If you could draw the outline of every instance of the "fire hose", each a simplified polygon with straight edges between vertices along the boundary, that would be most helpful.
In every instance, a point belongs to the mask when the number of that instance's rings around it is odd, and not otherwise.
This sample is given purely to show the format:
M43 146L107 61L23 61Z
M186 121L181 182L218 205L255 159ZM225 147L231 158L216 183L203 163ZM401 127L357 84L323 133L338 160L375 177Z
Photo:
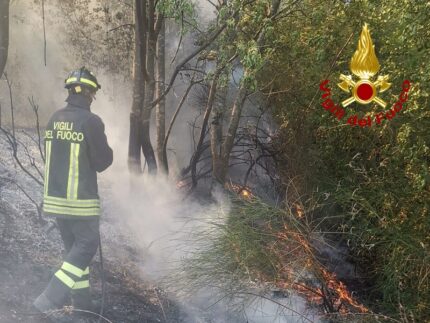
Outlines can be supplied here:
M98 235L99 241L99 248L100 268L101 289L101 305L100 307L98 323L100 323L103 318L104 311L105 293L105 275L103 257L102 246L101 239L101 235L99 231L99 237ZM57 226L55 222L52 222L46 231L47 233L48 234Z
M98 323L100 323L104 313L105 290L105 276L103 260L102 246L101 241L101 236L99 232L99 250L100 264L100 268L101 288L101 294L102 292L101 301L101 305L99 315Z

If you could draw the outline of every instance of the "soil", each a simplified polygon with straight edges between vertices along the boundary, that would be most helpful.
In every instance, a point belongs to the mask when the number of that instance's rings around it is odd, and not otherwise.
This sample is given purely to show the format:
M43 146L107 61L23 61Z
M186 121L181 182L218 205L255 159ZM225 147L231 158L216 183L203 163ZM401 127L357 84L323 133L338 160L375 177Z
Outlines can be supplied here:
M38 314L32 307L33 300L43 291L52 275L61 263L63 249L61 240L57 229L52 226L53 222L40 223L35 206L30 204L24 195L10 185L0 182L0 189L0 299L0 323L13 323L17 322L34 323L51 322ZM104 317L115 323L138 322L167 322L178 323L187 321L186 315L181 309L179 305L171 301L165 292L145 281L138 274L139 258L126 239L120 238L118 234L113 236L108 233L116 223L113 217L106 216L101 220L102 239L104 255L105 289L105 306ZM90 279L93 293L95 298L101 298L100 262L97 254L91 267L91 275ZM73 322L97 322L98 318L91 314L77 313L72 312ZM112 256L123 254L123 259Z

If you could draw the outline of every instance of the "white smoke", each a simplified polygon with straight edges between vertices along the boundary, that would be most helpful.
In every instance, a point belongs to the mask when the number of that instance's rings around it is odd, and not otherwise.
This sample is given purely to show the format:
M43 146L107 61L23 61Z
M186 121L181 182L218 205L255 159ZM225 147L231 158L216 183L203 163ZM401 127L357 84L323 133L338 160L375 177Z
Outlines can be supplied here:
M99 176L101 196L104 206L102 225L103 240L108 244L107 257L114 261L128 262L126 248L135 247L142 277L156 284L162 284L166 276L171 277L181 270L181 263L196 251L195 239L191 238L195 232L213 232L213 223L223 223L228 215L229 203L221 196L212 205L202 205L196 201L186 200L177 188L174 179L160 177L154 178L146 176L132 177L127 169L128 131L131 102L131 79L124 81L122 77L99 70L98 76L102 87L91 109L102 118L105 124L108 140L114 151L114 164ZM40 6L30 1L14 1L11 6L10 51L6 69L13 84L14 97L20 125L32 126L32 118L27 114L30 109L27 102L27 96L33 96L40 106L41 117L45 122L53 111L64 106L66 92L63 87L65 77L70 70L87 64L72 56L66 37L63 33L64 27L60 25L62 14L55 6L55 1L46 8L47 48L47 66L44 65L44 42ZM255 301L244 307L241 314L231 314L227 302L216 302L217 292L209 288L203 289L190 298L189 294L184 296L172 280L166 284L187 307L190 312L190 322L253 322L257 323L274 322L299 322L301 318L290 311L282 311L282 307L270 300L262 299ZM193 149L187 122L194 119L197 110L188 105L174 127L170 147L176 152L168 154L173 164L184 166L183 162ZM197 1L202 24L213 18L213 6L206 1ZM277 301L301 313L305 311L305 301L294 296ZM3 107L3 112L7 111L8 93L5 84L0 82L0 101ZM174 93L168 98L167 121L172 114L178 100ZM181 54L186 52L183 47Z
M65 40L61 32L60 26L54 24L54 18L58 16L59 12L55 7L51 6L46 13L46 22L47 66L44 65L44 40L41 7L30 1L12 1L10 8L10 21L9 54L5 70L12 85L13 97L17 124L25 126L34 126L33 119L28 117L28 113L31 109L27 98L33 96L40 107L40 115L42 120L46 120L52 112L64 103L64 81L65 77L74 64L73 58L69 56L69 52L64 48ZM10 121L9 107L9 95L6 83L2 78L0 89L0 98L3 108L3 120Z

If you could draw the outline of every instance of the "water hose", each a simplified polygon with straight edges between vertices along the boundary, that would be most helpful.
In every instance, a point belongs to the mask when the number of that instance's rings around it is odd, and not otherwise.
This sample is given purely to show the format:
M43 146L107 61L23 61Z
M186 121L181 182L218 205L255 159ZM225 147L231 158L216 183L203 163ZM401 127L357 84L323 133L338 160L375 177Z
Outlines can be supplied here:
M105 291L105 275L103 261L103 255L102 251L101 236L99 232L99 247L100 267L101 287L102 296L101 297L101 305L99 315L98 323L100 323L103 316L104 311Z

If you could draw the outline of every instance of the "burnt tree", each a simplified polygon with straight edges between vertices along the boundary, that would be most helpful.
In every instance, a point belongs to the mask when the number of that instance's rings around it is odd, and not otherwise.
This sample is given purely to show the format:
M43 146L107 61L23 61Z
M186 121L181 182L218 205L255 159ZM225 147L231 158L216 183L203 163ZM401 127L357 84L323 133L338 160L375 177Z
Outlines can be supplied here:
M133 69L133 98L130 119L129 147L128 154L128 164L130 172L137 174L142 172L141 165L141 156L140 152L141 146L141 137L142 129L140 119L141 117L145 94L145 80L146 50L146 33L144 33L146 17L145 13L146 5L146 0L140 1L136 0L135 5L135 25L134 27L135 43Z
M135 40L135 50L133 71L134 73L133 80L134 80L132 109L130 116L130 123L129 146L128 160L129 170L134 173L141 173L142 171L140 151L142 151L151 174L157 172L157 166L155 156L150 137L150 121L152 109L148 105L154 98L156 81L155 76L156 51L158 34L161 28L161 21L157 20L157 15L154 0L135 0L135 24L134 28Z

